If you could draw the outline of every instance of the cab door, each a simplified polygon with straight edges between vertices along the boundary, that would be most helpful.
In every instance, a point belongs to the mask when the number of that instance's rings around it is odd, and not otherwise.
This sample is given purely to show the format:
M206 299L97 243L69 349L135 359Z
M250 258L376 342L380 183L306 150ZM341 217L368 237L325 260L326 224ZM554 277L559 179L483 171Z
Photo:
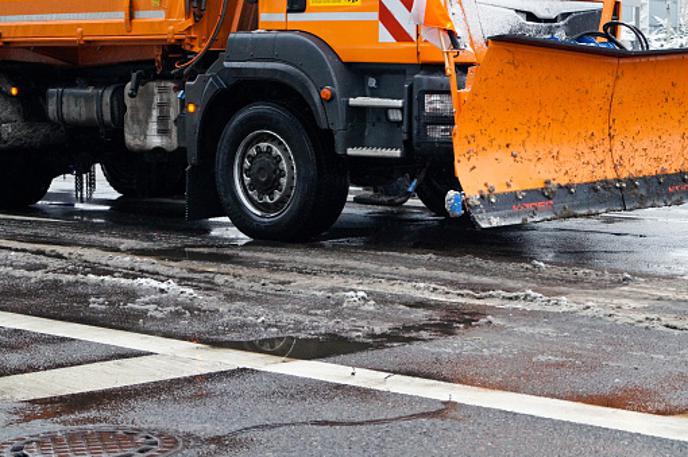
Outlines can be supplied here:
M412 0L287 0L287 29L308 32L322 39L335 51L344 62L388 63L413 64L418 62L417 41L418 31L411 17Z

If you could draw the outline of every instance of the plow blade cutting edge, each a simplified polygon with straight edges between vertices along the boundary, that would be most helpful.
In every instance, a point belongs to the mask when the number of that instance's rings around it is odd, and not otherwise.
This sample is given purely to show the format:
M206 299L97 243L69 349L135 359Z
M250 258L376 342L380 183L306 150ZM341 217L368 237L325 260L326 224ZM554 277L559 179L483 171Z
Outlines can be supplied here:
M569 45L547 40L505 38L492 39L463 105L458 112L454 143L457 176L465 193L469 212L480 227L490 227L648 207L680 204L688 199L688 52L672 50L635 53L595 47Z

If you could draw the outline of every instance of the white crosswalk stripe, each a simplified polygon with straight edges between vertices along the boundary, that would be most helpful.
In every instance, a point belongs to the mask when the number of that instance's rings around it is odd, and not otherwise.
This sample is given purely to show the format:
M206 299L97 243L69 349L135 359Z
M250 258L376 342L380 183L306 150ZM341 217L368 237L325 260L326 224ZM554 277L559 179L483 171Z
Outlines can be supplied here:
M94 391L243 368L264 372L417 397L446 401L520 414L679 441L688 442L688 418L660 416L529 395L486 389L379 371L344 366L316 361L293 360L275 356L214 347L178 340L4 312L0 312L0 327L52 335L148 352L156 355L0 378L0 401L21 401Z
M238 367L221 362L210 362L195 360L191 363L189 359L165 355L148 356L125 359L17 375L0 378L0 401L28 401L43 398L92 392L200 375L236 369Z

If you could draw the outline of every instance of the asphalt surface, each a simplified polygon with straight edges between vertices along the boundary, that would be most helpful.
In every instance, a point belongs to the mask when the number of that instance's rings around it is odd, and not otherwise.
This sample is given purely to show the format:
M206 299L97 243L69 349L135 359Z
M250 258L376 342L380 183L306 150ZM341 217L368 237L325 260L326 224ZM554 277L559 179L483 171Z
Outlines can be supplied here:
M368 207L350 203L334 228L313 243L294 245L257 242L244 237L224 219L191 223L183 222L183 203L173 200L128 200L119 198L102 182L92 202L74 204L69 181L58 179L43 203L25 211L0 215L0 311L88 325L294 359L305 359L387 373L620 409L682 420L688 434L688 207L659 209L485 231L481 231L433 217L415 200L401 208ZM125 362L148 356L151 352L126 348L118 341L95 343L76 332L67 336L6 328L0 315L0 443L21 436L85 426L126 426L169 433L182 439L182 456L276 455L665 456L688 456L688 442L547 418L457 402L308 379L308 373L287 376L258 369L217 369L205 374L64 395L48 395L22 402L3 398L3 380L32 383L51 371Z

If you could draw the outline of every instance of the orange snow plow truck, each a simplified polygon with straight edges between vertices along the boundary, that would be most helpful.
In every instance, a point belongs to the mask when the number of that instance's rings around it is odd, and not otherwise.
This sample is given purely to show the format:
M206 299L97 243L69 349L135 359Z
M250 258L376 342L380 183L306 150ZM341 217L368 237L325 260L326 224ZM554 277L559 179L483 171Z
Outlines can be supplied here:
M470 217L480 228L683 203L688 195L688 53L678 50L652 50L641 32L619 20L619 2L566 0L446 0L455 29L443 51L425 40L414 20L412 0L35 0L0 0L0 207L9 209L32 204L42 199L55 175L75 174L78 192L92 186L94 164L99 164L114 189L127 196L186 195L189 219L228 215L239 230L258 239L303 240L329 229L345 205L350 184L375 187L409 175L413 192L437 215ZM635 39L620 40L624 26Z

